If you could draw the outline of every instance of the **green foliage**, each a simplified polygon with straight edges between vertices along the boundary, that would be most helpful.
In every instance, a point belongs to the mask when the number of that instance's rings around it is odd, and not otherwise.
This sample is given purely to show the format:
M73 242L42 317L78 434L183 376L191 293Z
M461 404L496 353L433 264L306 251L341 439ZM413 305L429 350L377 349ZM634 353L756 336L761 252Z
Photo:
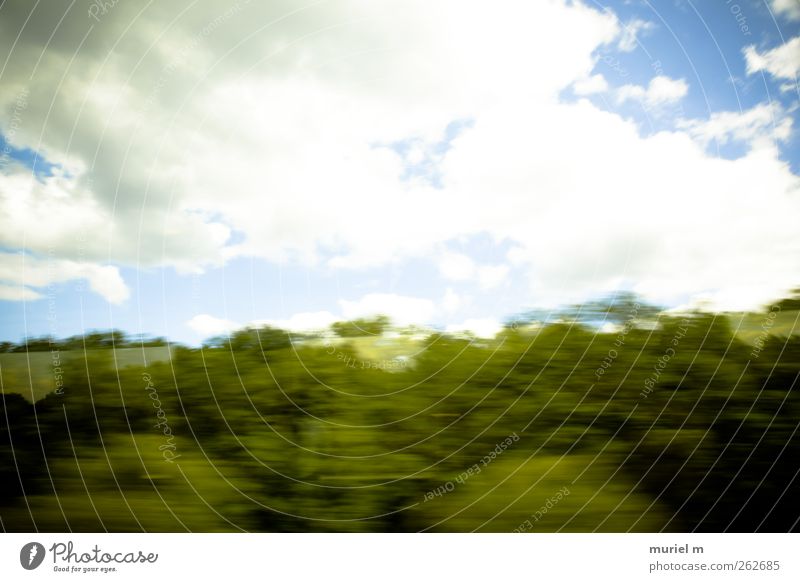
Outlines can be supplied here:
M267 326L259 328L249 328L237 331L229 336L218 336L205 343L206 347L213 349L225 349L235 353L242 354L246 353L257 354L262 352L287 348L292 344L292 334L283 330Z
M18 344L11 342L0 342L0 353L46 352L51 350L74 351L138 347L159 347L168 345L167 341L161 337L154 338L142 335L131 337L119 330L112 330L108 331L97 331L61 339L57 339L51 336L33 337L26 338Z
M31 394L27 374L5 374L0 418L0 462L6 476L0 483L0 519L9 531L240 531L513 531L527 520L531 531L788 531L799 515L789 490L794 486L798 453L800 338L767 336L757 351L740 339L727 317L697 313L687 317L654 314L641 304L638 324L626 326L636 299L628 297L611 304L593 304L579 316L541 327L509 326L491 342L434 333L421 341L397 340L408 352L410 364L399 369L376 366L363 342L385 341L386 318L339 324L335 343L270 328L244 330L196 349L176 347L170 361L144 367L115 365L114 351L101 349L62 359L64 389L32 403L12 392ZM96 347L124 339L110 332L85 339ZM564 486L571 493L545 512L539 511ZM607 317L619 326L610 333L598 333L596 326ZM513 434L519 439L495 452Z
M378 316L373 318L365 318L357 319L345 322L336 322L331 326L334 332L339 336L345 338L368 336L380 336L389 325L389 319L385 316Z
M790 297L788 297L776 303L775 306L782 311L796 311L800 310L800 288L793 291Z

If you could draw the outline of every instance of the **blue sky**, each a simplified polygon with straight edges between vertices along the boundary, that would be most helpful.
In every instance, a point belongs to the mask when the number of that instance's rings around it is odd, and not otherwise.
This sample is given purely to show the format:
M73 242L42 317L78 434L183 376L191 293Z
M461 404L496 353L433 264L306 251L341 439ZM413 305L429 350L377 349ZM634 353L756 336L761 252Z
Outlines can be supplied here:
M344 0L301 10L243 4L223 13L211 3L197 3L176 19L177 7L157 7L141 15L119 3L97 24L79 7L60 18L12 5L0 9L5 65L0 73L0 313L2 341L49 334L63 336L112 327L197 345L203 338L256 322L306 329L382 310L400 323L473 330L486 336L513 314L630 290L667 307L701 304L717 309L753 309L800 285L798 86L800 59L800 5L793 0L710 2L549 2L535 6L509 0L480 9L453 2L403 4L403 11Z

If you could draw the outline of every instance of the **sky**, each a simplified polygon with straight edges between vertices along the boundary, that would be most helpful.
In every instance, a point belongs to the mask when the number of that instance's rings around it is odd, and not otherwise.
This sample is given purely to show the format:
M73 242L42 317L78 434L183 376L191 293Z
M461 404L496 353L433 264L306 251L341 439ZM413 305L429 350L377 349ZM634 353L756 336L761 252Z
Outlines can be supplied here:
M52 3L5 0L0 12L0 341L47 335L60 337L111 327L192 344L245 326L268 324L300 331L324 328L334 321L385 313L399 325L424 325L491 336L508 317L533 309L551 309L627 290L664 307L700 306L716 310L758 309L800 285L800 140L797 136L800 56L800 2L796 0L643 1L589 2L570 1L368 0L144 3L79 1Z

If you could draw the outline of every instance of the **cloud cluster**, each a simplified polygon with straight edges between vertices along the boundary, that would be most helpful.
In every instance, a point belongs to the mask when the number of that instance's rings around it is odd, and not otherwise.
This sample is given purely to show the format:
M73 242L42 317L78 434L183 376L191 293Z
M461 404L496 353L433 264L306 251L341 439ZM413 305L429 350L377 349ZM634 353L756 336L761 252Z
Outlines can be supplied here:
M584 96L594 94L606 92L610 87L602 74L595 74L590 77L576 81L573 86L573 90L576 95Z
M716 142L719 146L734 141L748 143L753 143L757 141L764 147L769 147L771 143L787 141L791 135L793 126L792 120L785 112L778 102L758 105L748 110L737 112L722 111L713 113L708 120L678 120L678 126L685 129L694 137L705 145Z
M684 79L672 79L666 76L660 75L651 79L647 87L630 84L625 85L619 88L616 93L618 104L630 100L640 101L646 108L656 108L661 106L678 102L688 94L688 85Z
M50 258L39 258L22 253L15 254L0 252L0 294L0 298L7 300L34 300L44 297L48 288L52 289L54 285L75 280L87 281L90 289L115 305L121 303L129 297L129 291L116 266L105 266L93 263Z
M457 281L461 282L470 281L476 282L482 290L494 289L506 281L510 266L502 264L496 265L476 263L472 258L462 253L446 251L439 257L439 271L443 278L449 281Z
M784 16L791 20L800 20L800 3L796 0L771 0L770 4L772 9L776 14Z
M228 334L245 326L229 319L216 317L208 314L198 314L185 323L189 328L199 336L204 338Z
M782 45L762 53L753 46L746 47L744 53L746 61L748 74L753 74L758 72L765 71L777 78L794 81L796 88L797 76L800 71L800 37L795 37Z
M620 51L625 52L630 52L636 49L639 43L640 36L644 36L655 28L654 23L638 19L634 19L624 25L617 46Z
M321 268L366 268L412 257L433 257L446 280L471 280L488 290L504 283L513 262L530 288L531 303L560 303L618 286L632 287L655 299L669 300L703 292L736 307L767 299L798 282L798 180L765 137L787 122L777 118L772 126L744 120L728 132L745 143L747 154L735 160L718 159L705 145L732 122L717 116L646 137L630 119L583 101L567 103L558 98L571 85L579 96L604 91L608 85L594 70L601 47L627 48L644 24L621 25L614 13L567 0L478 2L405 0L339 0L302 6L286 0L267 3L244 2L223 10L214 2L164 3L144 9L120 2L97 24L81 11L37 10L18 0L4 3L0 45L11 58L0 80L9 91L0 96L2 119L10 118L16 93L26 90L29 100L14 137L15 145L40 151L60 169L36 180L20 168L0 176L0 242L45 260L70 265L74 276L86 277L112 301L126 296L109 270L119 266L166 266L192 273L243 256L298 261ZM448 242L480 234L514 245L507 264L480 265L471 257L442 259L437 254ZM657 75L646 86L625 85L617 97L655 107L680 101L690 89L684 80ZM785 55L753 52L751 69L787 72ZM431 305L395 301L399 318L424 317ZM346 316L365 314L382 301L366 299L341 305ZM0 290L6 298L31 298L36 282L20 281L27 291ZM232 322L199 319L194 328L225 330ZM430 157L438 180L412 170ZM411 144L422 154L404 155L397 144Z

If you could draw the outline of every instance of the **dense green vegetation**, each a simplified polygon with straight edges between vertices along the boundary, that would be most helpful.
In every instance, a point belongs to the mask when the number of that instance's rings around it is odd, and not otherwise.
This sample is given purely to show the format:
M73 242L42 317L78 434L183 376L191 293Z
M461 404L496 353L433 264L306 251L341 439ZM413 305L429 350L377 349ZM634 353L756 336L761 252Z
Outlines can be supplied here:
M78 531L421 531L785 531L796 529L800 407L797 384L800 367L800 337L773 335L767 325L753 344L738 339L728 318L705 313L669 316L627 297L610 305L597 304L561 314L558 322L530 325L533 315L517 319L492 341L434 333L418 343L407 366L381 366L365 357L357 342L388 329L386 320L340 323L336 339L297 337L276 329L246 330L196 349L175 347L172 362L115 368L110 350L97 349L63 362L64 389L32 404L24 399L25 386L5 386L0 413L0 520L5 531ZM598 320L617 324L609 333L598 333ZM749 316L766 322L769 312Z

